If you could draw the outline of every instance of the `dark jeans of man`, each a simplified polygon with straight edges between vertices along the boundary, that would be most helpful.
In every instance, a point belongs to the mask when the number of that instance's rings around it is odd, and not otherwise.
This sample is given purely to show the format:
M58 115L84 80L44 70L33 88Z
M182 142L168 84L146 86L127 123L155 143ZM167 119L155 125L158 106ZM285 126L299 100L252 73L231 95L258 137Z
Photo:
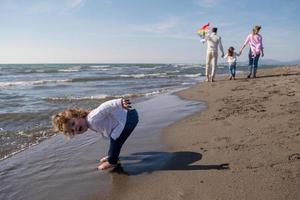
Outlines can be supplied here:
M253 73L253 78L257 77L256 76L257 69L258 65L259 57L260 59L260 54L257 54L254 58L251 51L251 48L249 51L249 68L250 72L248 76L249 79Z
M108 153L108 160L110 164L117 164L119 157L120 152L123 145L134 129L138 123L139 119L137 111L134 109L130 110L128 110L127 114L127 118L125 126L122 132L119 137L115 140L112 138L110 138L110 145Z

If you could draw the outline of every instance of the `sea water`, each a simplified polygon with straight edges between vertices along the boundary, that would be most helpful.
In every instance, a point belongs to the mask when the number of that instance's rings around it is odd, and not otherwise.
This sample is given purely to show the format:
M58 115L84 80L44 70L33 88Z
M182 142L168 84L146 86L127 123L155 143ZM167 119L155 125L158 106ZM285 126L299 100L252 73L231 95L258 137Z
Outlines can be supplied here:
M96 107L106 100L123 97L133 98L142 97L147 97L163 93L181 88L189 87L204 78L205 70L204 66L199 64L0 64L0 159L3 159L32 145L37 144L47 138L55 134L52 130L50 119L53 114L63 109L73 107L81 107L91 109ZM220 65L216 73L221 74L227 73L228 70L226 65Z

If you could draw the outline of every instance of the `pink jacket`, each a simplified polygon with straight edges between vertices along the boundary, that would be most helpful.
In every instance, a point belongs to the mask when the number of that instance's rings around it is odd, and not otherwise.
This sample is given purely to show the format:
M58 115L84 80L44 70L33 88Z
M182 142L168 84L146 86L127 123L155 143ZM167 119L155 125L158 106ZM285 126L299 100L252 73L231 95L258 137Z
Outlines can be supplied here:
M262 52L263 50L262 36L259 34L249 34L246 39L243 46L247 46L245 45L249 44L252 54L254 57Z

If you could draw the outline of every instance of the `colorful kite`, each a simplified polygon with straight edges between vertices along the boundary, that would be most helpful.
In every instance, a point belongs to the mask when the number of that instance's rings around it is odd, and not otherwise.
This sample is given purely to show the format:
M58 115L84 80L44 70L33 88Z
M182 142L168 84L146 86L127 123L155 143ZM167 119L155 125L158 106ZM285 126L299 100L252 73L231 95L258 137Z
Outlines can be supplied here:
M206 35L207 35L209 31L209 27L210 23L207 24L203 26L201 26L203 27L197 30L197 34L203 39L204 39Z

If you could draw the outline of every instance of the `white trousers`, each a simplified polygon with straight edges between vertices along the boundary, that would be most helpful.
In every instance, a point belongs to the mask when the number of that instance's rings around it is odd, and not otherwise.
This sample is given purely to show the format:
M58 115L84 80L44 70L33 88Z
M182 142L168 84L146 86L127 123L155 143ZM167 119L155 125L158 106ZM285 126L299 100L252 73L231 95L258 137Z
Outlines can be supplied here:
M209 75L212 79L214 79L216 71L218 56L218 52L207 52L206 59L206 69L205 74L208 79ZM210 72L211 70L211 74Z

